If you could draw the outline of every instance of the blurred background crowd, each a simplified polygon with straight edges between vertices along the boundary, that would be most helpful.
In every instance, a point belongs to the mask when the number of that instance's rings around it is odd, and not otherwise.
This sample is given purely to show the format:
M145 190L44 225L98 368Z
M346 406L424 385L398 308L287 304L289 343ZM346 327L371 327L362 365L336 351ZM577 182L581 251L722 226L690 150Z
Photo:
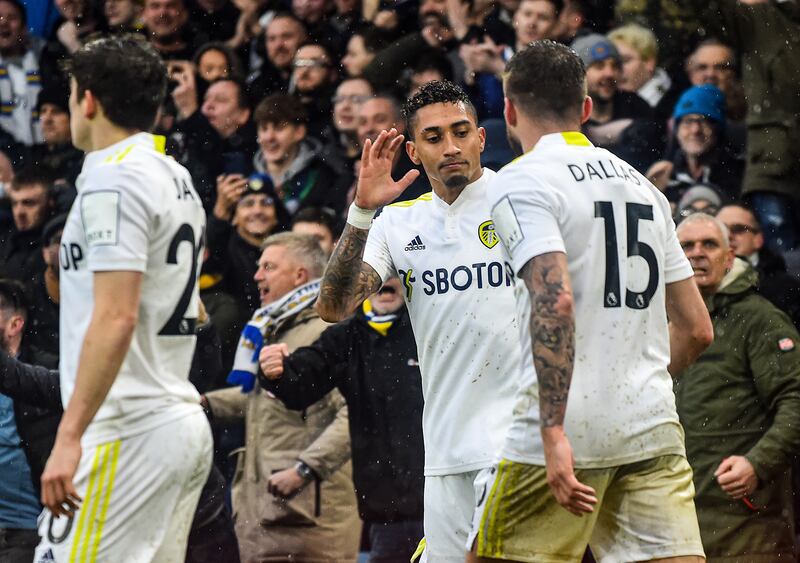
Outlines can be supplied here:
M166 151L189 170L209 218L200 285L205 310L192 380L206 399L216 432L217 466L234 490L233 513L237 514L237 483L264 474L270 485L238 497L258 529L236 530L242 546L253 540L253 554L269 543L271 553L256 560L284 560L309 538L325 553L305 560L350 561L359 545L382 561L379 551L394 552L420 530L422 483L421 399L413 340L403 311L401 285L390 285L376 311L367 306L357 315L363 331L328 338L329 352L319 351L314 361L357 363L359 373L328 378L330 395L303 400L298 390L284 390L296 421L241 401L278 400L258 386L248 395L227 382L242 329L255 310L319 275L341 230L354 190L361 145L389 127L404 131L401 102L429 81L446 79L460 84L472 99L488 138L482 164L497 171L515 156L505 137L502 76L507 59L530 42L549 38L572 46L584 62L594 109L583 130L592 142L624 158L668 197L678 222L699 212L716 216L727 229L725 242L754 276L745 289L770 301L796 328L800 315L800 4L791 0L0 0L0 291L0 344L10 356L54 369L58 364L59 255L65 261L72 249L60 247L60 236L85 156L70 143L69 85L61 64L93 35L131 32L150 42L167 63L171 82L154 132L166 137ZM38 512L35 490L41 468L30 444L47 453L58 417L0 398L0 530L33 530ZM747 432L766 432L792 386L780 382L767 389L751 384L764 419ZM283 458L268 475L238 453L286 439L293 443L275 446ZM296 262L311 274L277 293L274 269ZM377 370L392 382L402 370L413 385L361 388L352 382ZM778 512L767 529L792 521L789 484L770 507ZM789 467L800 429L781 442L780 467ZM423 173L401 197L410 200L431 190ZM797 369L766 354L759 360L797 380ZM261 493L284 503L275 513L258 508ZM772 347L783 353L794 349L795 334L790 332ZM375 352L391 334L402 355ZM398 178L415 165L401 154L393 170ZM287 230L307 237L279 239L263 249L264 240ZM358 360L334 357L336 348L358 351ZM321 323L314 335L302 334L298 345L311 345L324 328ZM30 488L19 479L22 460L28 465ZM309 236L319 243L322 255L302 246ZM579 174L612 175L600 164ZM265 540L271 527L296 531ZM733 416L723 431L736 432L742 417ZM375 439L389 437L394 447L376 448ZM235 555L211 550L208 562ZM752 380L757 369L737 363ZM787 479L766 471L761 481ZM757 322L744 314L736 327ZM279 429L296 425L288 439ZM316 494L306 499L297 493L313 489Z

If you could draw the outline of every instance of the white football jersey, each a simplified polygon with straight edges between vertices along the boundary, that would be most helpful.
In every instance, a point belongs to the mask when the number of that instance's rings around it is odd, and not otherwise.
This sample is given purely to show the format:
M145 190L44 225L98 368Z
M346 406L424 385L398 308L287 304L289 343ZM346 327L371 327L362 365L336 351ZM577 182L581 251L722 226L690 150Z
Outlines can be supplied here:
M84 436L84 443L93 444L120 438L142 432L199 409L199 394L187 379L196 341L194 329L198 313L198 277L206 217L187 170L163 153L164 138L141 132L105 149L87 154L77 185L78 195L70 211L61 240L60 271L60 369L62 400L65 408L73 393L82 345L93 311L93 274L105 271L134 271L143 273L138 319L130 347L114 383Z
M574 450L576 467L610 467L667 454L684 455L683 433L676 411L671 377L666 369L671 358L665 304L665 285L692 277L693 272L679 244L666 198L631 166L604 149L594 147L582 134L571 132L543 136L534 149L504 168L495 178L489 190L494 221L516 273L532 258L550 252L565 252L574 293L576 325L575 361L564 428ZM531 302L524 281L518 280L516 289L523 371L519 403L502 456L522 463L545 464L540 434L538 385L532 359L530 327Z
M405 298L417 343L425 403L423 417L426 475L445 475L465 472L489 466L497 454L510 424L520 367L520 353L516 342L518 331L516 324L512 268L505 260L491 221L486 189L493 172L485 168L481 178L466 187L454 203L449 205L431 192L413 201L397 203L384 208L370 230L364 258L384 280L394 275L399 276L405 288Z

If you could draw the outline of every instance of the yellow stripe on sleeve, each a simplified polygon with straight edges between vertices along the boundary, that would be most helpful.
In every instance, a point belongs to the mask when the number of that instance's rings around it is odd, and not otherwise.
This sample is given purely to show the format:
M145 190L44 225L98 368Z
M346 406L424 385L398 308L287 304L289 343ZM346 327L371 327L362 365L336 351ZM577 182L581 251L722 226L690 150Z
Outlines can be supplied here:
M162 154L166 154L166 137L161 135L153 135L154 147L156 151Z
M102 446L97 446L89 475L89 480L87 490L83 500L83 504L79 509L79 514L78 523L75 534L73 537L73 543L69 559L69 563L75 563L81 536L86 523L89 502L95 492L96 479L101 455Z
M415 563L423 554L425 550L426 546L426 539L424 536L420 541L415 551L410 560L410 563Z
M95 562L97 558L97 554L102 536L108 508L113 491L120 448L122 442L118 440L111 445L112 451L111 465L109 478L103 500L102 508L100 513L97 531L93 543L90 561Z

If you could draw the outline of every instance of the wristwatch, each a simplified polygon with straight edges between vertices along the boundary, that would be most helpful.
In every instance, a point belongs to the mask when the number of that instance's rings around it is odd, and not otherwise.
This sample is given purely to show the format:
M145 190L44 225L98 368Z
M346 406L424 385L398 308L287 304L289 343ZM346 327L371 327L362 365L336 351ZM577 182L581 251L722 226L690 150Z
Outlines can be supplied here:
M300 460L295 466L296 471L303 480L307 482L313 480L316 476L315 472L305 463Z

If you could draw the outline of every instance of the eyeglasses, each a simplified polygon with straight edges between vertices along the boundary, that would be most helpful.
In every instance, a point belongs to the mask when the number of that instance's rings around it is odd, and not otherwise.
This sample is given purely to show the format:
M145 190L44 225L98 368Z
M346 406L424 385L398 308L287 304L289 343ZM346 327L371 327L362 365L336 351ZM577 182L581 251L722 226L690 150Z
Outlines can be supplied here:
M331 101L335 104L343 103L344 102L349 102L356 105L361 105L370 98L370 96L362 95L346 95L341 96L334 96Z
M712 125L712 121L706 117L697 115L698 116L686 116L680 119L679 126L688 127L694 125L698 125L703 128L710 128Z
M758 234L760 229L744 224L735 223L726 225L730 234L737 235L741 235L748 232L754 234Z
M298 68L328 68L330 65L330 63L326 61L317 59L295 59L293 62L293 67L297 69Z

